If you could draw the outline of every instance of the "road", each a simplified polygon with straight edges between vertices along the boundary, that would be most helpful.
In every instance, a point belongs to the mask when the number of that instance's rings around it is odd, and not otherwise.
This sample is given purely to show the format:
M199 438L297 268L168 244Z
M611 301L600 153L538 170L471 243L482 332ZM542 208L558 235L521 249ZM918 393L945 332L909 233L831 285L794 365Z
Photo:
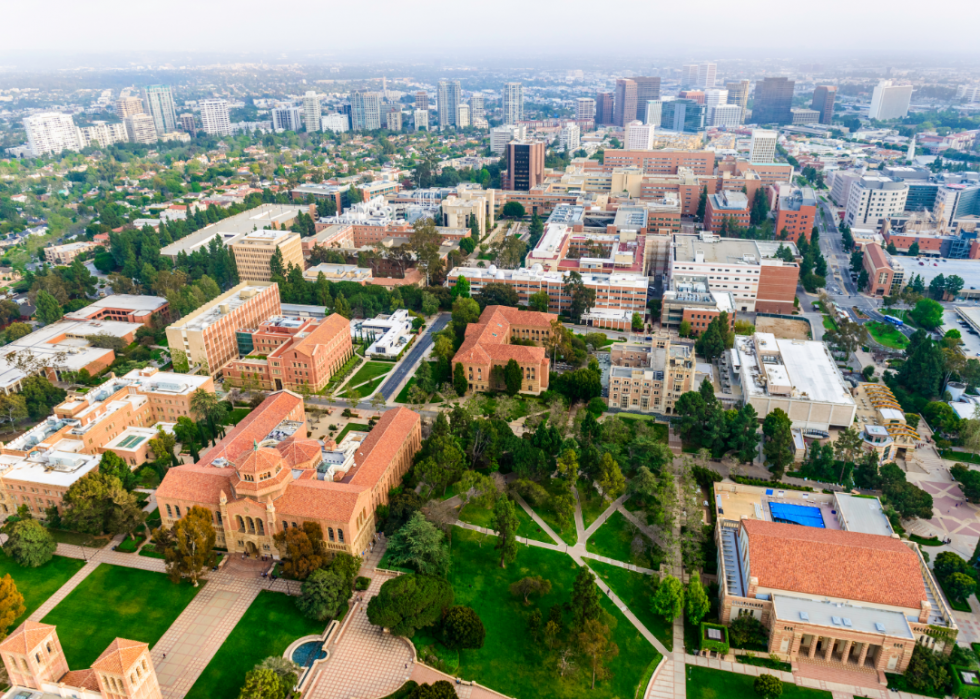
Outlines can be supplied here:
M449 314L440 314L424 334L392 372L389 377L382 385L379 390L386 400L390 400L395 395L395 391L411 371L422 356L434 342L432 338L433 334L441 330L447 325L451 318Z

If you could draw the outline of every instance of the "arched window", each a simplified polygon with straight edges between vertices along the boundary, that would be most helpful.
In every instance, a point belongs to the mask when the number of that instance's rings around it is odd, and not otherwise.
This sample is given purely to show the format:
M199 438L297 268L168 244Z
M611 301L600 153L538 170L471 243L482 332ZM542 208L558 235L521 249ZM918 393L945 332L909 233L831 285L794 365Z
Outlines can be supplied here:
M251 517L247 517L249 518L246 518L247 522L248 532L254 534L256 530L255 529L255 525L253 520Z
M167 515L168 517L172 517L172 512L171 505L167 504L166 507Z
M47 644L46 642L46 647L47 651L49 654L53 652L51 646L49 642Z
M132 685L136 685L136 678L135 674L131 674L131 683Z
M42 663L40 653L35 653L36 661L38 664L39 666Z
M328 538L331 542L335 540L334 533L332 527L328 527Z
M245 532L245 526L244 521L241 515L236 515L236 521L238 528L239 532Z
M263 522L261 519L257 519L256 521L258 529L258 534L263 536L265 535Z
M338 528L337 532L338 534L338 539L340 543L344 543L344 534L342 529Z
M175 509L177 518L180 518L181 516L180 507L175 505Z

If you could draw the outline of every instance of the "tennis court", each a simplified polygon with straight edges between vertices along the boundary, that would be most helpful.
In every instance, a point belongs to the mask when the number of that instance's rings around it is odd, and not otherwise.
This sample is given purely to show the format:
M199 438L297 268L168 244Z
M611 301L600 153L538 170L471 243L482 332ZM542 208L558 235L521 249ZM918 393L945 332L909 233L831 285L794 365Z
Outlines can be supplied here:
M826 528L820 508L793 504L776 502L769 502L769 508L774 522L788 523L818 528Z

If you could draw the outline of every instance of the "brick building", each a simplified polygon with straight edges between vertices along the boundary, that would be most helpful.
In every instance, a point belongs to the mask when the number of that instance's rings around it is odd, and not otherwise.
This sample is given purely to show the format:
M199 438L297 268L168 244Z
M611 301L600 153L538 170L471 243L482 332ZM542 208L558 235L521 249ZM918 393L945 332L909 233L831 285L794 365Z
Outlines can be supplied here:
M816 221L817 201L816 196L812 188L794 188L786 185L778 187L779 193L774 231L781 237L785 231L787 238L795 243L803 236L809 243L811 233Z
M728 191L723 191L716 194L708 195L704 221L704 229L717 233L722 230L723 225L730 227L734 223L743 228L750 226L750 213L751 207L748 197L740 192Z
M906 281L903 267L895 258L884 251L878 243L872 243L864 246L863 261L863 269L867 271L869 280L866 292L873 296L883 297L893 295L900 292Z
M270 263L277 250L282 256L282 266L285 273L291 265L303 270L304 262L300 235L294 232L272 229L262 229L243 234L230 241L229 245L235 258L236 266L241 281L271 281L272 277Z
M677 174L679 168L687 168L697 175L710 175L714 173L715 159L715 153L711 151L674 150L670 149L647 151L635 151L607 149L603 155L603 165L613 167L641 167L645 174L668 175Z
M66 313L64 317L68 320L109 320L132 323L140 323L150 328L155 314L160 322L170 322L169 304L165 298L154 296L133 295L125 294L112 294L76 311Z

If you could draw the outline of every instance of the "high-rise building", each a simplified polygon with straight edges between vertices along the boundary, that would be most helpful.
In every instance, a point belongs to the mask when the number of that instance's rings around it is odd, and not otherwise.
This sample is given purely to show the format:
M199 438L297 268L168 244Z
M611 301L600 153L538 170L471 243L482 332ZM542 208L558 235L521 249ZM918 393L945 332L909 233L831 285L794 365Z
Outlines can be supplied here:
M108 124L104 122L94 122L91 126L79 128L80 146L83 148L94 145L103 148L114 143L127 142L128 137L124 123L118 123Z
M139 97L131 96L121 97L116 103L116 114L121 120L131 115L144 113L142 100Z
M504 84L502 92L502 118L504 124L516 124L523 120L523 91L522 84L518 82L509 82Z
M426 109L416 109L413 114L416 131L429 130L429 111Z
M678 98L689 99L694 101L701 105L705 105L705 93L701 90L684 90L679 92Z
M661 126L662 116L662 108L663 102L659 100L651 100L646 103L645 120L646 124L656 127Z
M415 101L416 109L428 110L429 106L429 98L428 94L424 91L417 91L415 94Z
M149 113L153 118L155 128L158 135L177 131L177 117L171 87L164 85L146 86L143 93L145 102Z
M661 125L664 129L683 132L696 132L704 129L706 123L705 118L705 106L691 99L677 99L663 102L662 106Z
M527 130L524 125L504 125L490 129L490 144L491 152L502 156L506 151L507 146L512 140L523 141Z
M637 106L637 83L629 79L617 79L616 86L614 108L614 116L613 123L618 126L624 127L631 122L636 120Z
M330 131L336 133L344 133L350 131L350 120L348 114L338 113L330 113L321 118L321 124L323 131Z
M483 95L479 94L475 94L470 97L469 104L471 121L475 122L476 120L485 118L485 100Z
M711 88L705 89L706 123L709 125L715 125L714 118L714 114L715 108L721 105L726 105L728 101L728 93L726 89Z
M575 123L569 122L563 126L559 134L559 146L564 150L569 153L573 152L580 148L580 139L581 131L579 126Z
M713 110L710 125L720 127L737 127L741 122L742 108L736 105L728 104L717 105Z
M356 90L350 93L352 130L357 131L369 131L381 129L381 97L379 93Z
M795 82L783 77L768 77L756 83L752 113L752 122L759 125L772 124L788 125L792 123L792 116L791 111Z
M581 120L596 119L596 100L591 98L578 98L576 102L576 119Z
M190 114L184 114L180 115L180 127L184 132L188 133L195 138L197 129L194 116L191 112Z
M154 119L148 114L137 114L127 117L123 120L130 143L151 144L157 142L158 136L155 128Z
M740 115L740 120L744 121L747 105L749 95L750 81L746 79L736 81L730 81L726 82L726 88L728 91L728 103L732 105L736 105L741 108Z
M644 124L640 121L636 120L626 126L625 133L626 151L633 151L652 150L653 146L655 125Z
M299 108L295 107L280 107L271 109L272 122L274 131L278 132L287 131L299 132L301 125L301 117Z
M529 191L543 180L545 153L544 142L515 142L507 144L507 157L508 169L506 175L502 180L503 190Z
M716 78L716 69L717 67L715 63L703 63L698 66L698 71L697 86L702 89L705 89L714 87Z
M458 108L461 102L461 88L459 80L442 80L438 82L438 105L437 103L440 131L451 126L456 126L456 120L458 113Z
M303 107L303 115L305 126L307 132L317 132L321 131L321 105L319 95L314 91L307 91L304 96L302 101Z
M611 92L598 92L596 99L596 108L595 121L597 125L612 125L614 122L614 94Z
M837 86L817 86L814 91L811 106L812 109L817 110L820 114L819 119L819 123L827 125L831 124L834 111L834 103L837 90Z
M300 268L304 267L300 234L290 231L265 228L237 235L227 243L235 259L239 278L242 282L251 281L272 281L270 263L277 250L281 253L284 270L294 265Z
M681 77L680 84L682 89L697 87L699 67L697 64L687 64L682 66L681 71Z
M81 147L78 130L70 115L54 112L38 114L25 118L23 122L25 127L29 147L32 157L39 157L49 154L57 154L65 150L79 151Z
M640 118L644 115L646 107L646 103L652 100L655 101L660 99L661 83L661 78L658 76L638 76L632 78L637 85L637 117Z
M231 134L231 127L228 104L226 100L222 99L206 99L200 101L202 129L205 133L222 136Z
M895 85L889 80L883 80L874 88L869 113L869 119L884 120L902 118L907 115L913 89L912 85Z
M771 163L775 162L776 147L778 140L778 132L770 130L754 129L751 136L749 162L752 163Z
M879 226L892 215L901 214L904 210L909 189L909 184L886 177L874 176L865 176L851 185L845 210L845 223L852 228L856 227Z
M401 110L396 107L394 107L387 112L386 113L386 130L397 132L402 130L402 115Z
M458 108L456 122L457 128L468 128L470 125L470 107L465 104L461 104Z

